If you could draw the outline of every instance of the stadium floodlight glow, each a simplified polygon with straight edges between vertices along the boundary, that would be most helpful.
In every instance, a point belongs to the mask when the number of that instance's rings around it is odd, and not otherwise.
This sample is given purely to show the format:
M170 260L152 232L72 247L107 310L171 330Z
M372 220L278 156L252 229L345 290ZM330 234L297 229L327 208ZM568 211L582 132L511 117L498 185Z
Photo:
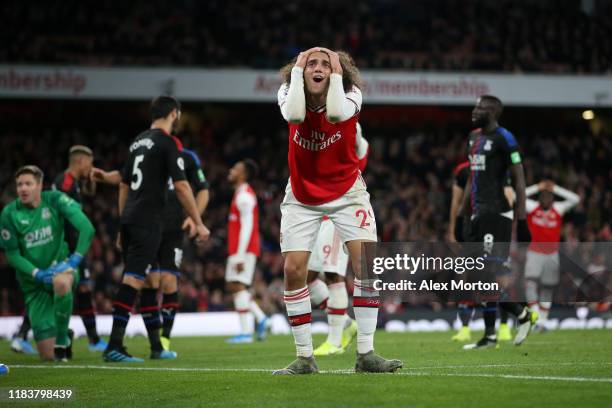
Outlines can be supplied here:
M593 120L595 116L593 110L584 110L582 114L582 118L585 120Z

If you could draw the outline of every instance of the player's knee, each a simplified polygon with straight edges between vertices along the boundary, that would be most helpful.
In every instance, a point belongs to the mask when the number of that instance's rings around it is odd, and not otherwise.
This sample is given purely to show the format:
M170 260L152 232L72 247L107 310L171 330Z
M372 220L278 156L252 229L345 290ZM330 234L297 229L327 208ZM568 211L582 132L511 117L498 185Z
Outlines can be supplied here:
M46 339L42 341L37 342L37 347L40 358L44 361L53 361L55 358L54 348L55 338L51 339Z
M59 275L54 278L53 283L53 290L57 295L62 296L68 294L71 290L73 281L72 276L68 275Z
M143 284L142 288L147 289L159 289L161 280L161 274L159 273L149 273L143 283Z
M293 279L301 277L306 277L303 275L307 275L306 265L304 265L300 262L295 262L297 261L287 258L284 264L284 273L285 277L289 279Z
M169 273L164 272L161 276L161 281L160 286L163 293L175 293L178 289L178 279L176 275Z
M229 293L234 294L247 289L247 286L239 282L227 282L226 284L226 288Z
M55 357L55 355L54 350L49 351L47 350L43 351L40 351L39 353L41 360L46 361L54 361Z

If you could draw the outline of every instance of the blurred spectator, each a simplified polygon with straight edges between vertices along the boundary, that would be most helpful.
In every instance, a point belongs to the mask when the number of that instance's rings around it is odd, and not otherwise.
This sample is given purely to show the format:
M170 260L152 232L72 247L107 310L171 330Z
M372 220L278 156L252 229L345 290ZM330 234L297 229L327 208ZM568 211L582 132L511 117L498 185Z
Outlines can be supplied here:
M240 0L178 1L140 0L125 2L101 0L94 3L75 0L28 1L6 0L0 7L4 26L1 35L0 61L15 63L55 63L85 65L207 66L222 67L242 66L277 69L301 50L317 45L350 51L360 68L397 68L414 70L457 71L469 70L484 71L582 73L610 73L612 68L612 19L612 6L610 1L550 0L469 0L416 0L412 1L324 0Z

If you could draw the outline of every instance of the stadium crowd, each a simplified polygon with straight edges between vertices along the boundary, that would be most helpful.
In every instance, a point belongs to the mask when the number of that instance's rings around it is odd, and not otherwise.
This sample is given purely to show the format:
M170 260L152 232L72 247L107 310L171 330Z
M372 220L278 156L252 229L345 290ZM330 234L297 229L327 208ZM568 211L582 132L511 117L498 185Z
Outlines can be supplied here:
M262 172L253 184L259 200L262 252L253 287L266 313L282 309L283 271L278 241L280 217L279 205L283 198L288 175L286 161L287 131L280 118L270 120L265 128L261 126L262 115L259 111L244 114L245 110L216 108L216 119L181 133L185 146L195 149L203 160L205 173L211 185L211 202L204 216L205 223L211 231L211 238L204 247L191 246L186 253L180 288L180 311L225 310L232 300L224 291L227 213L233 192L227 180L228 169L238 160L247 157L256 158ZM446 237L453 167L465 158L466 130L457 125L439 126L397 132L397 127L363 119L364 134L369 141L371 152L365 175L376 214L379 238L383 241L442 240ZM586 126L568 127L566 131L552 134L528 129L517 130L516 134L524 152L527 184L549 178L580 195L581 203L566 217L562 236L565 241L612 241L612 170L608 162L612 154L612 135L602 132L593 135ZM13 171L24 163L36 163L47 173L46 185L67 166L67 151L72 144L83 143L93 147L96 167L107 169L119 169L126 158L128 144L138 131L130 132L112 129L92 131L83 129L44 130L34 123L32 128L4 128L0 137L0 150L11 153L0 164L1 201L3 206L14 197ZM111 296L122 274L121 254L114 247L117 230L117 193L114 187L98 185L96 196L85 198L84 209L98 230L88 257L93 277L96 308L101 313L111 312ZM23 305L12 271L0 254L0 315L20 313ZM241 111L239 126L231 112ZM278 113L273 109L266 114L272 119Z
M105 66L109 65L184 66L276 68L316 42L325 44L331 48L348 50L361 68L385 68L446 71L451 70L572 73L610 73L612 66L612 22L607 16L612 15L612 4L607 1L585 0L540 1L518 0L489 1L441 0L423 0L406 2L399 0L369 1L365 0L311 1L247 0L176 1L142 0L122 2L103 0L92 3L73 0L36 1L36 8L29 2L10 0L0 4L4 25L1 35L0 61L12 63L43 63ZM302 12L307 2L308 13Z

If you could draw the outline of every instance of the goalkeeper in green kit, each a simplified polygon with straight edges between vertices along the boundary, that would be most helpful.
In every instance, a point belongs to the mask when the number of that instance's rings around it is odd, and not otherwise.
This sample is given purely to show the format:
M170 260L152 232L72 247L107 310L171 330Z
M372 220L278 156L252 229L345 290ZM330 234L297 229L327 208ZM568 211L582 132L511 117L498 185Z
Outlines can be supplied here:
M18 198L6 206L1 213L0 224L0 238L9 263L17 272L17 278L25 297L27 312L30 319L39 354L45 360L67 361L71 356L71 341L68 334L68 326L73 306L73 289L79 283L78 267L89 248L95 232L94 227L82 211L80 205L64 193L57 191L42 191L43 173L37 166L28 165L20 168L15 174L15 178ZM78 242L74 253L70 254L64 236L64 224L67 220L79 233Z

